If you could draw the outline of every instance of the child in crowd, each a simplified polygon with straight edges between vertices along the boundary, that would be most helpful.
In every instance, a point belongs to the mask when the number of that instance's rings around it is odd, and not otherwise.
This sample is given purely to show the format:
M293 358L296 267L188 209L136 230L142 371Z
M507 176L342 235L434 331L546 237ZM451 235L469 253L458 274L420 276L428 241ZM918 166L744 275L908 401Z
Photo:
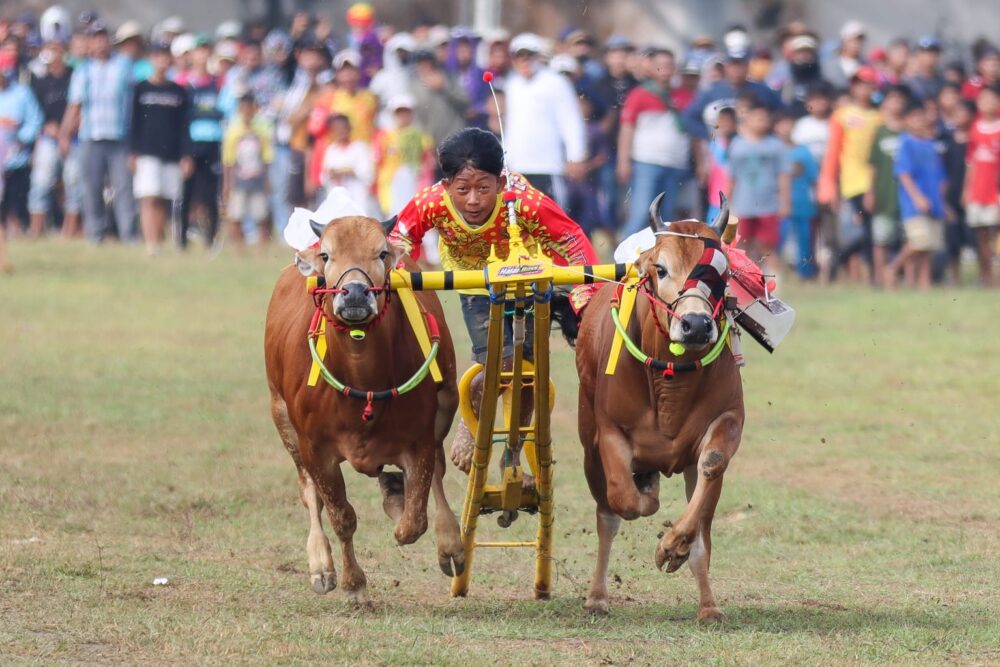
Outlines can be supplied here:
M993 275L994 245L997 241L997 231L1000 224L1000 116L1000 89L993 87L982 87L976 102L979 115L970 131L967 157L968 165L964 186L963 201L966 207L967 223L975 235L981 283L985 286L996 286L998 282Z
M708 209L705 220L714 220L720 209L721 202L719 195L720 191L730 195L731 189L728 154L731 142L736 133L737 127L735 108L730 107L721 107L718 112L715 131L708 147L706 187L707 191Z
M910 100L909 91L905 86L898 84L887 88L880 109L883 124L877 130L871 147L869 161L873 170L872 185L865 195L864 208L872 217L873 264L876 282L881 283L890 252L902 242L902 228L899 212L898 185L894 171L900 133L903 129L903 113Z
M222 148L223 178L223 201L230 227L230 237L241 254L244 250L245 241L241 225L248 216L261 231L261 247L267 241L268 199L270 192L268 177L268 168L274 158L269 125L258 114L258 106L253 93L245 93L239 100L237 113L230 123L225 135Z
M324 152L320 182L323 190L318 198L317 203L321 202L330 188L339 186L345 188L353 201L365 211L371 213L371 189L374 178L374 162L369 144L361 140L352 140L352 123L346 115L334 112L329 119L329 143Z
M802 117L797 120L791 135L791 139L795 144L807 147L817 164L821 164L826 150L829 137L830 115L832 110L833 90L826 82L818 82L811 85L807 92L805 103L808 115Z
M908 262L912 262L917 285L923 291L931 287L931 255L943 248L943 230L945 214L943 195L947 184L943 161L935 146L935 129L925 106L914 100L907 108L904 119L905 132L901 133L894 172L899 182L899 198L906 242L897 257L886 266L884 280L888 288L894 287L899 270Z
M788 110L779 114L774 124L774 134L785 144L787 165L790 170L790 209L787 216L781 220L781 245L782 249L790 238L795 244L794 265L800 277L807 280L814 278L816 274L816 267L813 259L811 226L816 212L814 188L818 175L819 168L808 147L795 144L792 138L796 117L792 111Z
M786 217L790 210L790 174L785 145L771 133L771 115L767 105L752 99L739 123L739 133L731 142L729 159L732 187L731 210L739 219L738 234L749 255L756 261L762 259L772 275L777 273L778 263L774 254L780 239L780 220Z
M968 152L970 130L975 117L975 105L962 99L950 114L951 129L945 133L943 158L946 176L948 183L944 199L948 221L944 231L945 253L941 262L935 262L935 277L943 276L947 270L952 285L960 284L960 264L962 248L974 244L967 225L965 206L962 200L967 168L966 160Z
M390 100L387 109L395 126L376 135L375 147L377 174L376 178L378 202L383 216L390 217L398 213L420 189L432 184L435 161L433 149L433 141L429 134L413 126L414 112L414 101L411 95L401 94Z

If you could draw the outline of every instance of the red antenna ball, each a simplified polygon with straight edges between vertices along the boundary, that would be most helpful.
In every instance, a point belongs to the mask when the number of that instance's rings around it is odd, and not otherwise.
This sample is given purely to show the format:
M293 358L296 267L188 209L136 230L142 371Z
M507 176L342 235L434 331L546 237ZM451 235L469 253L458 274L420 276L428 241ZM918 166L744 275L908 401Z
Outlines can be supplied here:
M487 83L491 83L493 80L494 76L492 72L491 71L488 71L484 72L482 77L483 81Z

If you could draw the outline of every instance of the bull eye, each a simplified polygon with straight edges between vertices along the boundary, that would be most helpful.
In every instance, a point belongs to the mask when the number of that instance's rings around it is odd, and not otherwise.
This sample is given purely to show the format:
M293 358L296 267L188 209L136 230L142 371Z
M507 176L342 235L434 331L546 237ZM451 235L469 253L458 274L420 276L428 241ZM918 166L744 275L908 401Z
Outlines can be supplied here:
M326 253L321 252L318 256L325 263L329 261L329 255Z
M668 276L668 272L666 268L662 265L656 265L656 272L659 279L664 279Z
M379 255L379 260L383 261L387 258L389 254L388 250L383 250Z

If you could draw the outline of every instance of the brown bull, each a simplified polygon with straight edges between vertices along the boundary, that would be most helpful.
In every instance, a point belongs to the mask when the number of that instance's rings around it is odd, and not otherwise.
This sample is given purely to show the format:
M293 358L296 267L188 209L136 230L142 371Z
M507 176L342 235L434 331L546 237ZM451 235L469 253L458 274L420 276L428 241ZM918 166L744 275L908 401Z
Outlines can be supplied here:
M580 379L579 406L579 433L585 452L585 473L597 506L598 558L585 607L595 613L608 612L607 573L611 546L622 520L654 515L659 507L659 476L684 472L688 504L677 520L668 526L655 551L655 565L672 573L687 560L698 584L700 596L698 620L724 620L710 587L711 523L721 491L724 471L739 446L745 416L739 370L728 346L712 364L670 377L643 364L623 350L614 375L604 373L616 330L610 312L616 298L616 287L610 284L597 293L585 311L577 346L577 366ZM679 362L699 360L717 341L720 333L718 310L702 290L688 282L707 247L714 247L729 217L725 206L712 227L696 221L675 222L667 227L658 216L659 197L650 212L650 224L657 236L655 245L636 260L641 274L647 278L627 330L630 337L648 357ZM675 358L668 349L671 342L683 344L687 351ZM728 271L723 270L718 287L721 293Z
M447 502L441 482L446 468L442 445L457 407L456 369L453 345L438 298L431 292L416 294L423 311L436 319L440 330L440 347L437 359L444 381L437 386L429 375L409 393L374 403L366 422L361 417L367 402L344 395L321 380L314 388L306 385L312 362L307 337L316 306L307 291L303 275L320 274L335 291L324 296L324 311L328 320L325 365L341 383L367 392L397 388L418 370L425 358L399 300L386 290L388 274L402 253L388 242L384 227L371 218L346 217L324 226L312 223L321 240L319 248L298 253L297 267L289 266L280 274L268 309L265 336L265 357L273 419L279 434L296 465L301 498L308 511L310 524L307 548L311 585L318 594L335 589L337 577L329 542L321 524L324 505L343 551L341 582L352 603L367 605L366 577L356 559L352 542L358 518L347 498L340 464L346 461L358 472L379 478L386 513L396 521L395 538L399 544L411 544L426 531L428 494L432 487L437 507L436 532L439 563L447 575L463 569L464 555L458 524ZM401 467L404 474L383 471L389 465ZM356 340L358 329L366 332L361 340ZM356 330L353 337L342 329Z

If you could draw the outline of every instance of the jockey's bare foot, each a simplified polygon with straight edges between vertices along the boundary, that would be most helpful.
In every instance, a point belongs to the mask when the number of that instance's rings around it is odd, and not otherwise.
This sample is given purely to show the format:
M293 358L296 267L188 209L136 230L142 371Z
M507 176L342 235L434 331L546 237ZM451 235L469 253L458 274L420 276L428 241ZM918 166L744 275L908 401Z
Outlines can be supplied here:
M475 442L474 437L467 426L464 421L460 421L451 447L450 456L452 462L458 469L467 474L470 470L474 449Z
M535 490L536 484L535 477L525 471L522 475L522 489L526 491L530 491Z

